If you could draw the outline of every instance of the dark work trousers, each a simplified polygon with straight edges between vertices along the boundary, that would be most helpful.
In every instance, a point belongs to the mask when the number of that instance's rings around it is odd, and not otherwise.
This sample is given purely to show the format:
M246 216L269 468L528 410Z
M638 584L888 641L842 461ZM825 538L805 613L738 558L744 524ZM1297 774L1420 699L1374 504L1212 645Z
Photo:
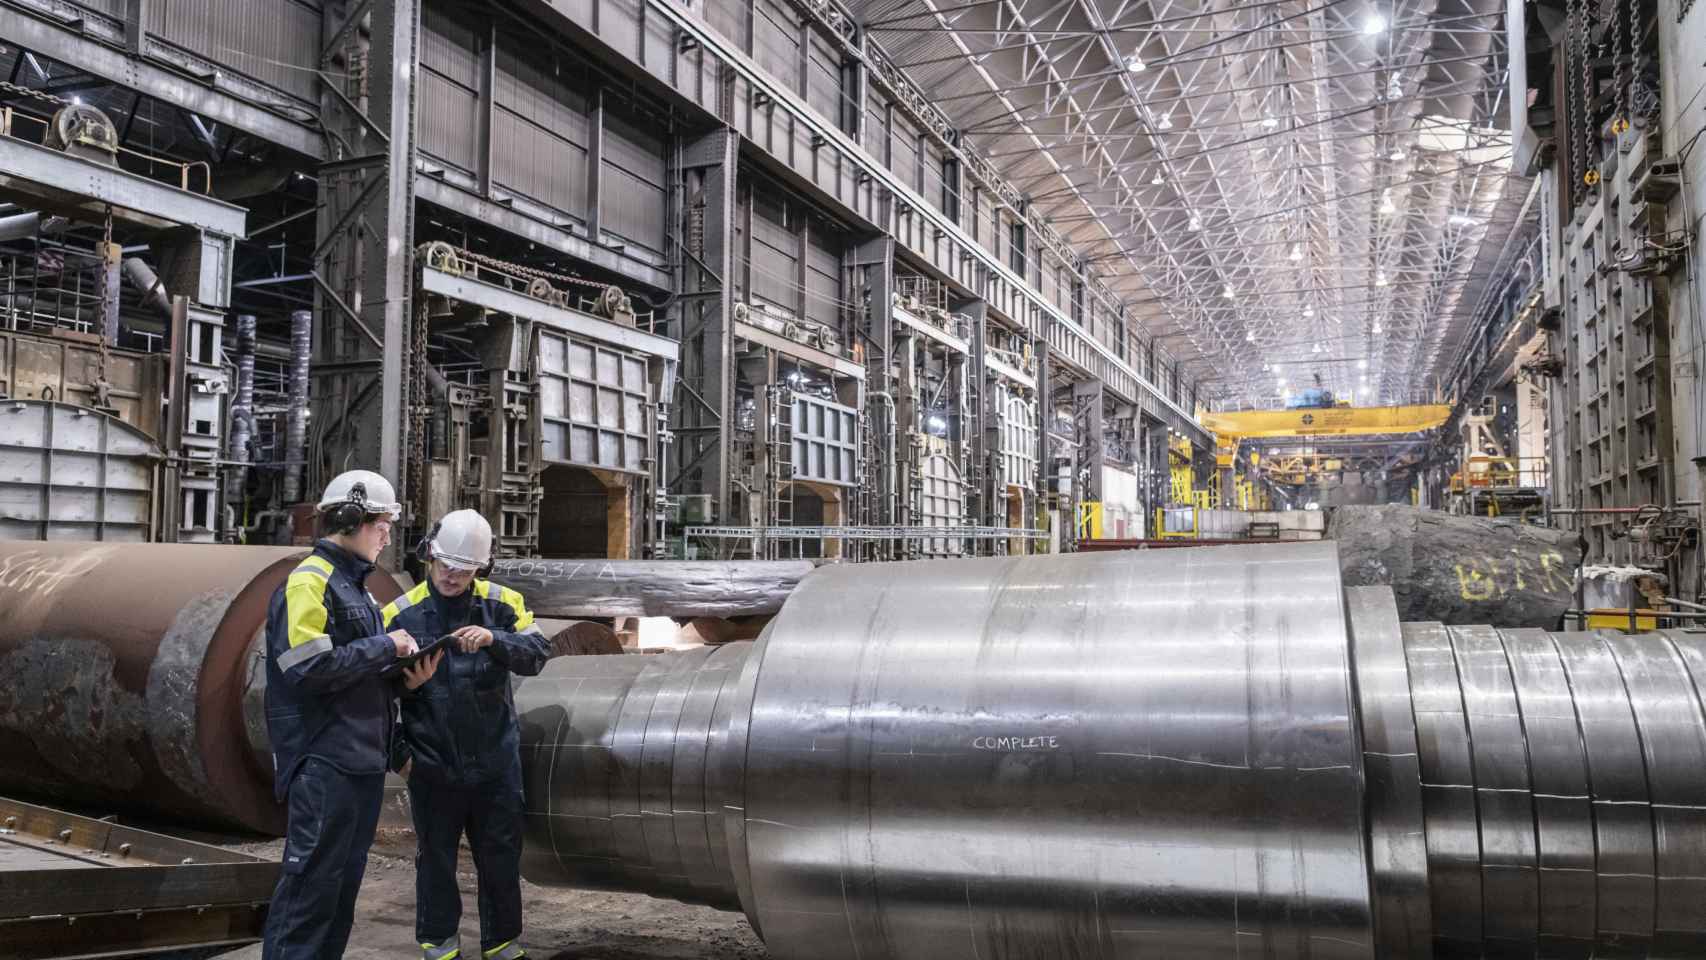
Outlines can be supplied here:
M516 939L522 930L522 913L519 872L524 814L520 773L518 768L506 776L475 787L438 783L416 774L408 782L412 816L417 839L417 903L416 932L418 943L438 945L457 934L463 909L455 875L460 838L466 832L476 871L482 954Z
M382 805L384 774L349 775L312 756L302 764L289 786L287 801L288 826L282 868L265 927L263 960L334 960L343 956L352 928L355 904Z

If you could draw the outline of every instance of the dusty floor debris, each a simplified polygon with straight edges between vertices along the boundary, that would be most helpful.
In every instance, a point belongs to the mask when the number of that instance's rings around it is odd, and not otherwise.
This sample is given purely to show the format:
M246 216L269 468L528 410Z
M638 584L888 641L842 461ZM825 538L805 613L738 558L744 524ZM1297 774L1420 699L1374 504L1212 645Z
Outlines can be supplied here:
M523 881L525 931L521 941L535 960L759 960L767 955L745 918L737 914L641 896L536 886ZM358 902L355 926L346 956L350 960L396 960L419 954L413 935L415 901L412 832L385 828L374 847ZM457 873L465 904L461 932L463 944L476 945L479 937L474 870L465 848ZM283 840L231 845L256 856L279 858ZM260 960L259 944L225 955L233 960Z

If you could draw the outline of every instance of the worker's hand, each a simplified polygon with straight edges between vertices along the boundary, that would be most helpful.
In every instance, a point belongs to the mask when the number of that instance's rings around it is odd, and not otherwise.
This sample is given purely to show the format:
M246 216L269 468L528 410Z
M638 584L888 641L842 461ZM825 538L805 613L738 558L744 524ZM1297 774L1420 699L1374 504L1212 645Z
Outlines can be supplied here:
M411 691L417 689L428 681L434 674L444 655L444 651L440 650L416 662L413 666L405 667L403 671L406 688Z
M475 625L469 625L452 632L452 636L457 638L459 650L464 653L472 653L493 643L493 634L486 628Z
M394 645L396 656L400 658L410 656L417 652L419 648L411 634L407 630L399 629L388 634Z

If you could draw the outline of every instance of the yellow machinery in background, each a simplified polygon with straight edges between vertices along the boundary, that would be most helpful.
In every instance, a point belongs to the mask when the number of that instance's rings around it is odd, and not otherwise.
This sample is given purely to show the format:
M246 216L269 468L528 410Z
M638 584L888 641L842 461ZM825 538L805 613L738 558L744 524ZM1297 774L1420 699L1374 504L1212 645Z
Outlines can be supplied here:
M1450 417L1451 407L1442 404L1382 407L1346 407L1237 411L1205 414L1202 423L1222 442L1230 440L1235 447L1237 440L1327 436L1373 436L1422 432L1442 425Z

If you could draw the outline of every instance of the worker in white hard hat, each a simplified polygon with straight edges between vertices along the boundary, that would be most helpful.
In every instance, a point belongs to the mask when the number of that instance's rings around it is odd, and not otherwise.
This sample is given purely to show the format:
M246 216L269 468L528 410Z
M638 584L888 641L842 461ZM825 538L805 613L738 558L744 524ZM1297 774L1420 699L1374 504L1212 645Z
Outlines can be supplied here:
M450 636L456 638L443 670L402 698L406 772L417 842L417 894L416 935L426 960L449 960L460 955L459 930L462 906L455 873L460 839L466 833L477 874L482 960L513 960L526 955L518 942L522 924L520 877L523 811L519 729L512 696L511 677L538 675L550 655L550 646L518 592L477 576L491 561L493 533L485 518L471 509L448 513L420 544L419 555L427 565L427 579L381 611L386 626L424 637ZM393 768L405 767L404 758L396 757Z
M426 683L438 666L438 654L410 664L418 646L408 629L388 629L365 583L401 511L392 485L379 474L358 469L337 476L319 501L322 537L272 596L266 629L267 659L266 716L273 754L276 798L286 804L288 826L281 873L266 923L263 953L266 960L293 960L342 956L350 933L355 902L382 804L384 779L394 735L397 695Z

